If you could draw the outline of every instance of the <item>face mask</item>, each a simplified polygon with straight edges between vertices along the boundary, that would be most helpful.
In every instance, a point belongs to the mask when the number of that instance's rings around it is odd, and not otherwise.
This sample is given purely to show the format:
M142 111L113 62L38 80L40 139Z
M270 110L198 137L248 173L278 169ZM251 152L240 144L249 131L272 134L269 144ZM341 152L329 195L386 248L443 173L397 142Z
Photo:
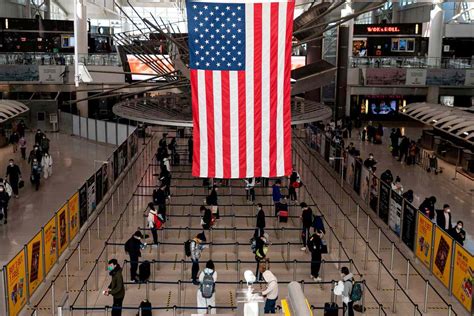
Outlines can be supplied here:
M3 192L5 190L2 188L0 188L0 192Z
M457 227L458 230L461 230L462 228L461 224L460 226L459 224Z
M8 163L11 165L9 166L13 166L13 162Z
M114 270L114 267L112 266L108 266L107 269L109 272Z

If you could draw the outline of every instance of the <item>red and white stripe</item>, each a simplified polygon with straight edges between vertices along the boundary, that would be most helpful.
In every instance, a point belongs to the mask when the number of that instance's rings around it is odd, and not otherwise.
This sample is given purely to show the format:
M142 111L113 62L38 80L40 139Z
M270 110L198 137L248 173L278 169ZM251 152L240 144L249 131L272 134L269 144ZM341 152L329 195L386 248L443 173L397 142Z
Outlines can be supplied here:
M246 3L246 71L216 71L191 69L191 80L194 132L193 175L197 177L224 178L273 177L288 175L291 171L291 117L290 94L291 50L294 1Z

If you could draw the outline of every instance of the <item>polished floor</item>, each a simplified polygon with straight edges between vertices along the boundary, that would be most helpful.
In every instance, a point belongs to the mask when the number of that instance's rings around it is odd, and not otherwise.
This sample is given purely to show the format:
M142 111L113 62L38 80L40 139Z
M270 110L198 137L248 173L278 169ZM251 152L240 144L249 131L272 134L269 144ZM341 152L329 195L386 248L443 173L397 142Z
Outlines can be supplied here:
M351 140L361 152L361 156L364 160L368 157L369 153L373 153L375 159L378 163L376 173L379 177L385 170L390 169L394 178L399 175L405 192L410 189L414 191L414 199L413 204L417 207L421 204L426 197L433 196L437 197L436 209L441 209L444 204L449 204L452 214L452 219L453 225L459 220L464 221L464 229L467 234L465 246L471 253L474 253L474 182L458 172L455 178L455 167L438 158L438 163L443 169L443 173L436 175L433 173L429 173L420 166L407 165L396 160L391 154L389 150L390 141L389 137L392 127L400 127L405 135L415 141L422 136L423 125L415 123L408 123L382 122L384 126L384 135L382 144L374 144L361 141L357 130L353 131Z
M14 159L19 166L26 186L20 190L19 198L10 200L9 207L8 222L5 226L1 220L0 227L0 266L6 264L29 241L66 201L100 165L96 160L102 161L109 157L114 150L113 146L95 143L80 138L58 133L46 133L50 141L50 153L53 159L53 175L47 179L41 178L41 184L39 190L35 190L29 181L30 167L27 161L22 160L20 152L14 153L11 146L0 149L0 174L4 175L9 159ZM27 157L34 141L34 134L27 134Z

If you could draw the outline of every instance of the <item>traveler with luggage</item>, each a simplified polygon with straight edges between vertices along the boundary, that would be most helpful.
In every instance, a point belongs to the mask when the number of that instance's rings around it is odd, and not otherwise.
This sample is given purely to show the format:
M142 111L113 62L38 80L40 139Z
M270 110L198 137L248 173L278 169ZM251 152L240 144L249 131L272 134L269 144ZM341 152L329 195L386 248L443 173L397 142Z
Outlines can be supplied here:
M7 224L8 211L8 205L10 198L10 197L6 191L5 187L2 185L0 185L0 222L3 218L3 223L6 224Z
M149 207L147 218L148 226L148 228L150 228L153 238L153 246L157 246L158 245L158 241L157 230L162 229L163 223L164 223L164 219L160 213L159 215L155 208L153 203L149 203L148 207Z
M153 198L153 204L157 206L158 208L158 212L162 217L163 221L166 222L166 203L169 196L167 196L165 190L165 186L161 185L156 189L154 189L152 194Z
M215 270L215 266L212 260L207 261L205 269L200 273L199 278L199 287L197 293L197 304L198 308L197 313L198 314L216 314L216 308L211 308L209 313L206 311L209 306L216 307L216 302L215 287L217 279L217 273Z
M267 270L263 272L263 277L267 285L266 289L262 292L262 294L266 299L264 309L264 313L267 314L272 313L270 314L275 314L276 302L278 298L278 281L274 274L269 270Z
M275 215L278 216L279 222L280 223L287 223L288 219L288 214L289 216L288 209L287 199L285 196L281 201L276 203L275 206Z
M125 294L125 290L122 273L122 269L118 263L117 259L112 259L108 261L108 266L107 268L111 277L111 282L108 287L109 288L102 293L106 296L112 295L113 299L112 312L111 316L122 316L122 306Z
M310 235L310 230L312 226L313 222L313 212L311 208L307 206L308 205L304 202L303 201L300 205L302 211L301 215L302 227L302 235L301 235L303 246L300 250L305 251L306 249L307 243L309 239Z
M13 193L16 199L17 197L18 199L19 191L19 185L21 180L22 182L21 176L21 172L19 166L15 164L13 159L9 159L9 164L6 171L6 178L9 182L12 188Z
M125 244L125 251L129 256L130 260L130 264L131 282L139 282L139 278L137 276L137 272L139 261L139 257L141 257L141 249L144 249L146 245L141 239L145 237L143 235L140 231L136 231L133 235Z
M354 312L353 305L355 301L361 300L362 296L362 288L360 282L354 282L352 273L350 273L348 267L341 267L341 274L342 280L337 282L334 288L334 294L342 297L344 316L354 316Z
M203 232L201 232L194 237L196 238L186 241L184 246L185 250L185 255L191 259L192 263L192 281L194 285L199 285L198 279L199 265L199 261L201 254L205 247L205 246L201 244L207 240Z
M267 257L269 241L269 235L266 233L263 234L259 236L261 237L255 239L255 259L257 263L256 272L255 274L258 281L262 280L262 274L260 270L260 265L264 262Z

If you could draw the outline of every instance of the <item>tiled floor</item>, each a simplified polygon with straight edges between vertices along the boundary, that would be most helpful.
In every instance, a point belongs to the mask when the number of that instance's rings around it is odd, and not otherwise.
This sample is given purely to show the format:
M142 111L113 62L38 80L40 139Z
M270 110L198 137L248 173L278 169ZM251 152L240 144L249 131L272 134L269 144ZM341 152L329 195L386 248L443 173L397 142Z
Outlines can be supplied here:
M414 199L413 204L417 207L422 203L425 197L434 196L437 198L436 208L441 209L444 204L449 204L451 209L453 225L459 220L464 221L464 229L467 234L465 247L474 254L474 181L468 179L458 173L455 181L454 179L454 166L438 159L438 164L444 168L443 173L436 175L427 172L419 166L408 165L398 162L390 153L388 147L390 143L389 135L392 127L398 127L402 128L402 132L411 139L416 140L421 137L423 125L415 123L408 123L404 122L400 123L392 122L387 123L383 122L385 127L383 140L383 144L374 144L366 142L362 142L358 136L357 131L353 131L353 137L350 141L354 142L356 148L360 149L362 158L366 159L369 153L373 153L378 163L376 173L379 177L387 168L391 170L394 178L400 176L405 191L412 189L414 192Z
M6 226L1 220L0 229L0 265L7 263L29 241L66 201L84 182L94 171L100 165L94 160L104 160L112 153L114 148L108 145L99 144L60 133L48 133L47 135L50 140L50 153L53 159L53 175L46 180L42 178L39 191L35 191L28 179L30 174L30 168L27 162L22 160L19 150L15 155L11 146L0 149L0 175L4 175L9 159L13 158L20 167L26 186L21 190L19 199L11 199L9 205L9 217ZM27 134L27 155L32 148L33 134Z

